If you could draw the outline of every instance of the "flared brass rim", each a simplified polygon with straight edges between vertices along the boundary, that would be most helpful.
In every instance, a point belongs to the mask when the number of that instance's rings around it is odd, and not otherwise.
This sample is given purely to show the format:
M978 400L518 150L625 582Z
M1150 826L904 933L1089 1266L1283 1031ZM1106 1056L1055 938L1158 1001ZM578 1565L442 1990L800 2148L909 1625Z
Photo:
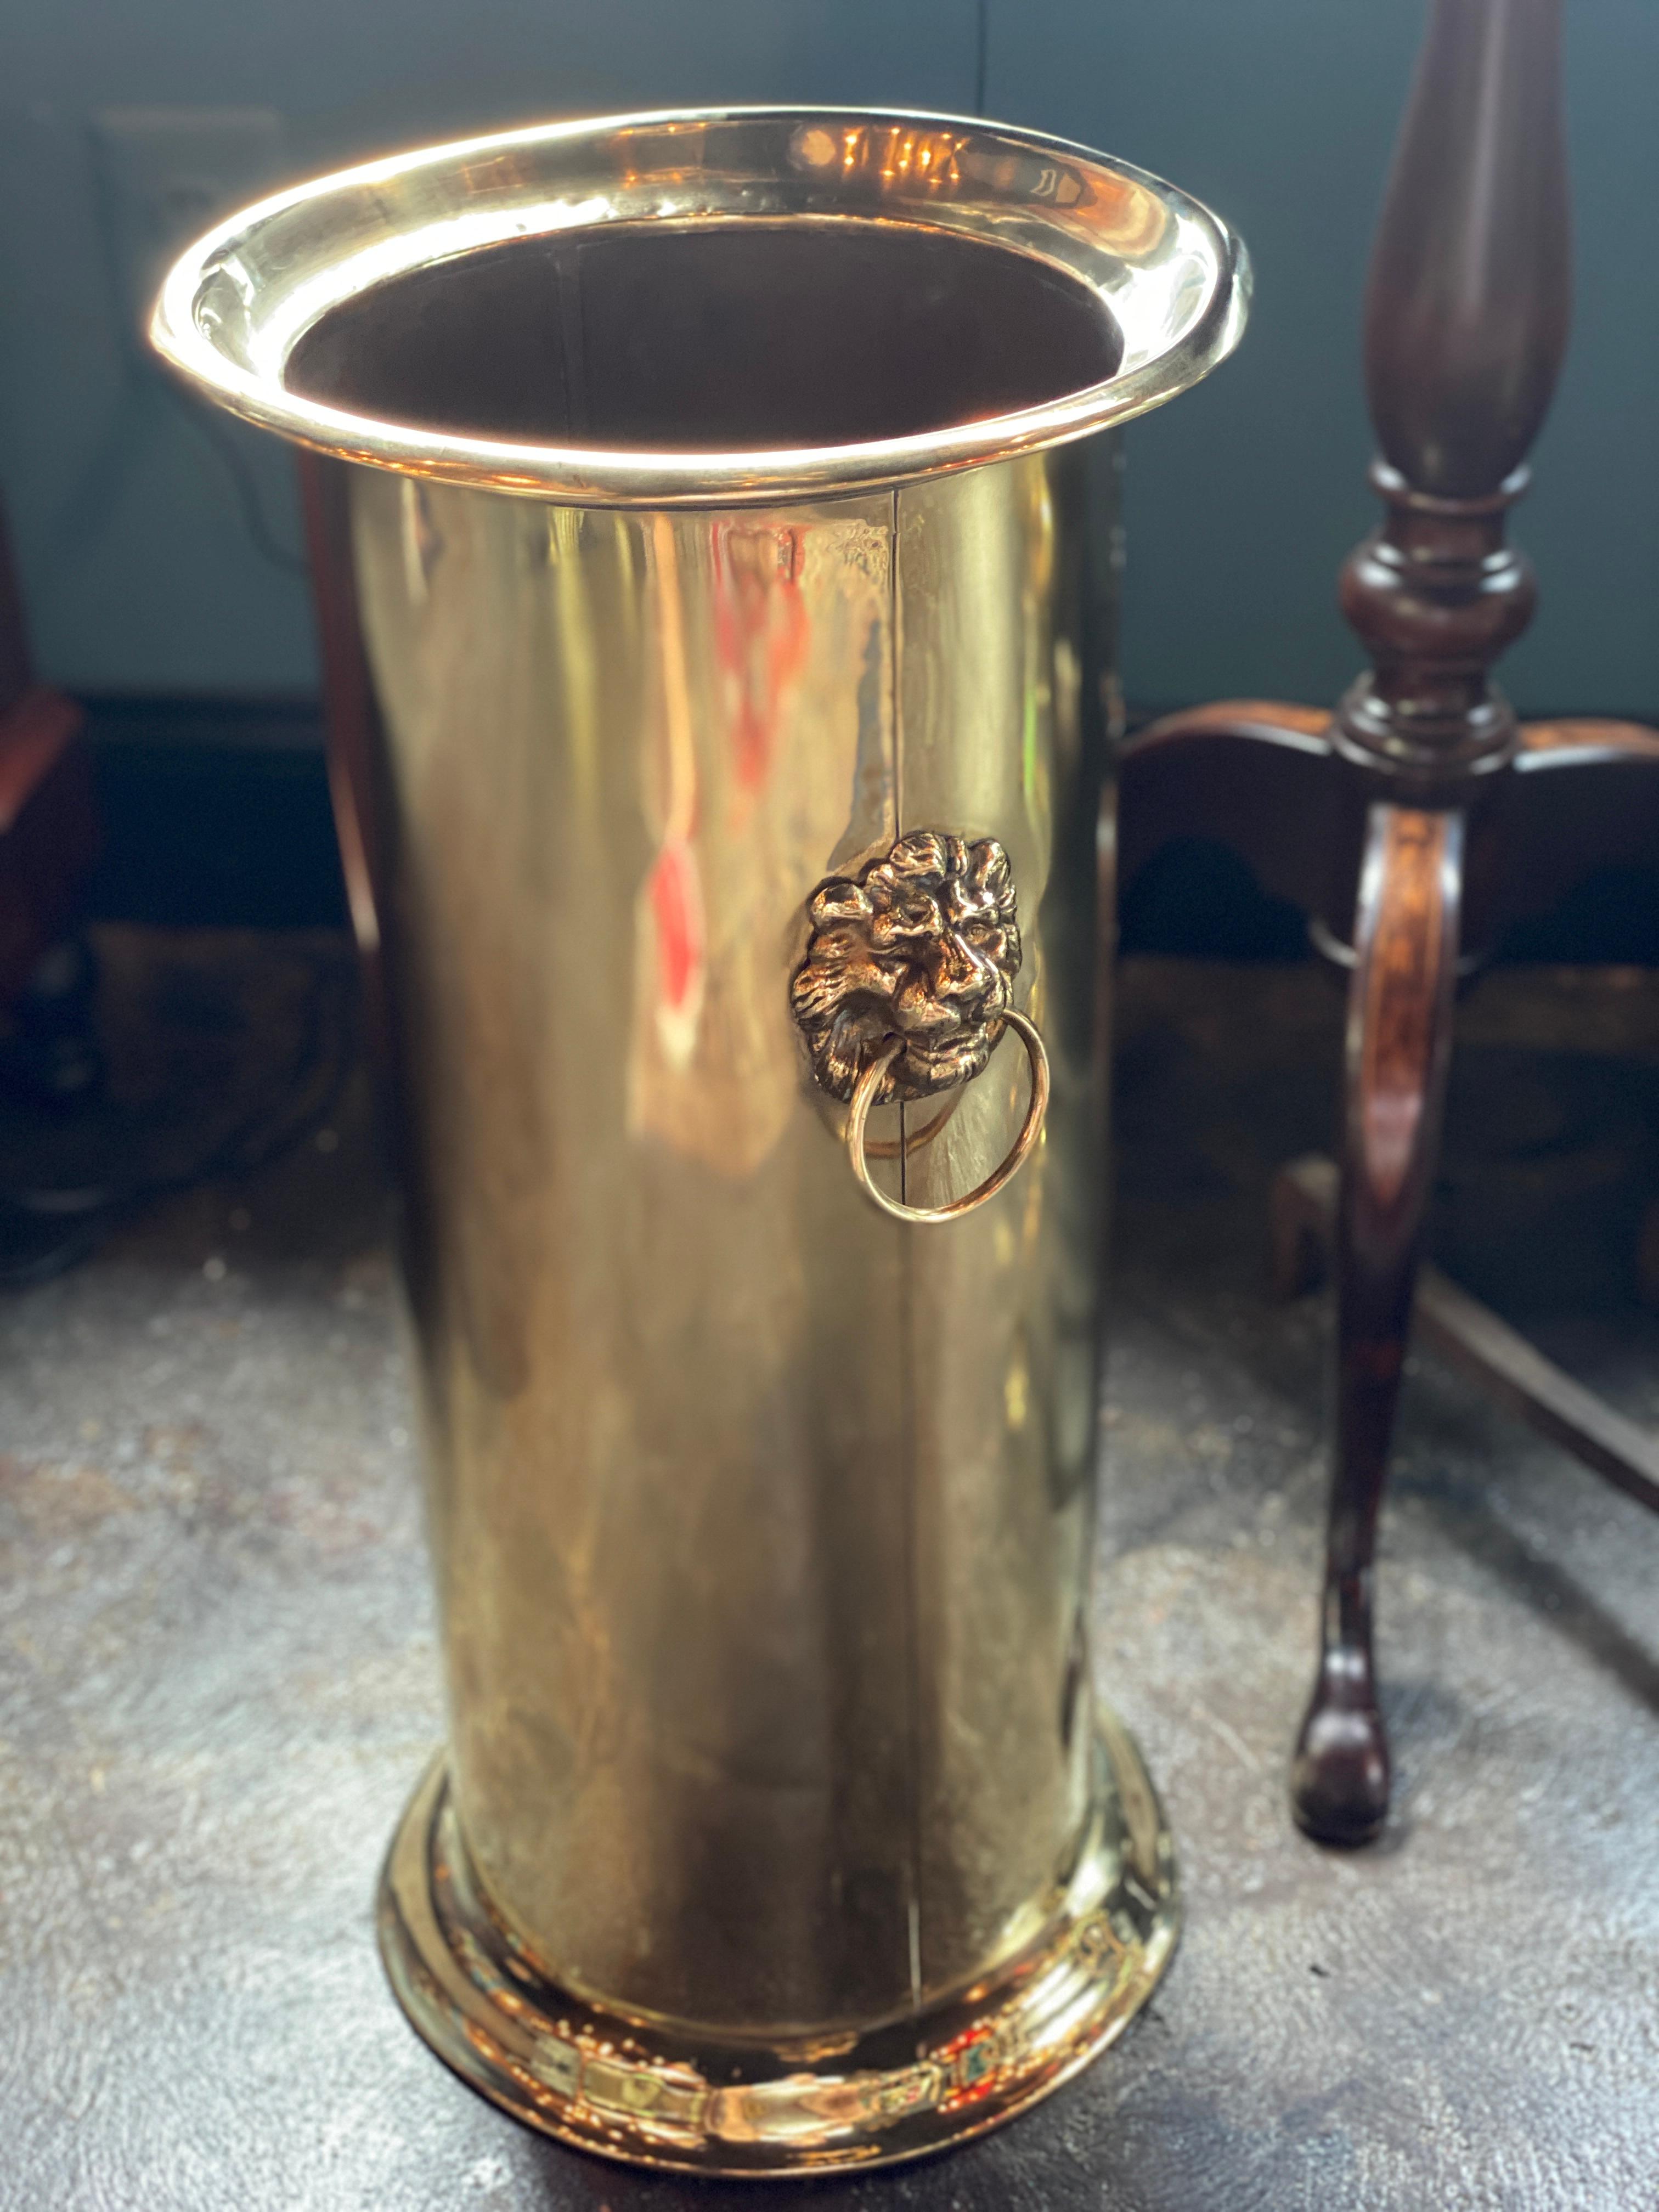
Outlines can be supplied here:
M650 506L743 504L872 488L999 459L1077 438L1157 407L1207 374L1237 345L1247 313L1249 265L1240 240L1206 207L1159 179L1059 139L952 116L847 109L717 109L606 118L495 134L375 161L283 191L218 225L182 256L167 278L151 323L152 343L172 367L221 405L307 446L367 465L573 503ZM283 380L295 347L325 313L383 279L495 244L617 222L692 223L854 219L932 228L1005 245L1070 273L1103 300L1124 338L1124 357L1111 378L1042 404L921 434L821 447L750 452L617 451L461 435L360 415L301 396ZM888 158L843 168L841 150L857 138Z
M381 1956L400 2006L425 2041L465 2081L520 2120L577 2148L635 2166L736 2179L873 2167L914 2159L974 2137L1026 2110L1070 2079L1121 2034L1162 1978L1178 1938L1179 1909L1172 1842L1139 1750L1118 1722L1100 1715L1095 1818L1042 1936L971 1986L912 2019L880 2025L866 2034L775 2044L614 2013L549 1982L513 1942L481 1896L460 1836L441 1755L426 1773L396 1832L382 1874L377 1919Z

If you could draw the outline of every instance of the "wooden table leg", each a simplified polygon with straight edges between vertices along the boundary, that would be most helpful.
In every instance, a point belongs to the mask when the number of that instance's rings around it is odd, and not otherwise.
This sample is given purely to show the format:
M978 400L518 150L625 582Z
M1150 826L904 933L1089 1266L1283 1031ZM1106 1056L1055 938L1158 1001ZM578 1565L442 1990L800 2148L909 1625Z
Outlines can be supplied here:
M1329 1842L1362 1843L1382 1825L1389 1766L1372 1657L1371 1576L1377 1522L1440 1121L1460 937L1482 949L1579 882L1589 866L1650 855L1659 826L1659 733L1624 723L1518 726L1489 671L1529 622L1535 591L1529 564L1506 543L1505 512L1526 486L1525 460L1553 392L1570 323L1570 232L1559 73L1559 0L1431 0L1424 48L1395 156L1366 289L1366 386L1382 457L1371 474L1388 512L1343 568L1341 602L1372 663L1328 717L1277 702L1224 701L1155 724L1124 751L1119 847L1124 890L1171 837L1208 836L1242 852L1266 890L1301 905L1333 939L1345 940L1362 813L1365 840L1347 1036L1347 1102L1338 1212L1338 1410L1320 1669L1293 1764L1293 1808L1304 1830ZM1645 1503L1654 1489L1644 1444L1488 1316L1479 1329L1449 1285L1432 1300L1467 1367ZM1279 1272L1302 1271L1306 1231L1288 1213L1275 1227Z
M1337 1239L1338 1310L1337 1408L1319 1667L1292 1767L1292 1808L1303 1829L1323 1842L1362 1843L1376 1834L1387 1814L1390 1777L1387 1737L1377 1702L1372 1638L1372 1575L1377 1525L1408 1331L1428 1193L1437 1158L1457 956L1464 817L1458 811L1411 809L1380 802L1370 810L1358 913L1346 1042L1346 1108Z

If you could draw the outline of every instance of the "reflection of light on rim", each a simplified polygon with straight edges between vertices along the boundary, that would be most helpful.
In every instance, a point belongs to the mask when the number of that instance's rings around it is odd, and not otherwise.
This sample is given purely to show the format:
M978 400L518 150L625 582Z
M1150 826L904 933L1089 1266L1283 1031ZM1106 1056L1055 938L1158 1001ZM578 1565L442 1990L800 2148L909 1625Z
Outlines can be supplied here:
M308 445L370 465L571 502L655 507L754 503L897 483L1041 449L1147 411L1195 381L1232 350L1243 329L1249 278L1242 245L1206 208L1156 178L1060 141L958 118L830 110L649 115L534 127L380 160L281 193L220 226L183 256L167 278L152 323L152 340L168 362L234 412ZM708 452L594 448L426 428L309 398L284 381L295 345L323 317L374 284L495 246L620 224L702 225L755 221L803 224L863 222L930 230L994 245L1077 281L1109 313L1123 342L1116 372L1100 381L994 416L909 434L800 448Z

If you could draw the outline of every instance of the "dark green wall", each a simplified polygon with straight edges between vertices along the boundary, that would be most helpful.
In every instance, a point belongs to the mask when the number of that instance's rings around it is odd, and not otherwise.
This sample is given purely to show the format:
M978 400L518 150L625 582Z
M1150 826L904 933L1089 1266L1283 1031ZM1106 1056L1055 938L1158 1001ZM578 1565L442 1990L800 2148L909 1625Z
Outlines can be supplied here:
M1365 256L1425 12L1405 0L1158 0L1135 9L1063 0L1027 0L994 16L988 78L992 107L1087 139L1170 175L1229 215L1249 240L1257 268L1256 311L1242 352L1207 386L1130 431L1126 675L1131 698L1162 705L1220 694L1332 697L1353 670L1355 647L1334 609L1334 568L1374 513L1363 475L1370 445L1361 393L1358 329ZM1659 7L1651 0L1566 0L1569 128L1577 216L1577 294L1574 337L1553 414L1535 453L1537 483L1514 520L1540 573L1543 599L1535 629L1506 664L1504 680L1523 708L1659 714Z
M1074 137L1159 170L1211 201L1243 229L1258 262L1256 317L1242 353L1208 386L1131 431L1126 678L1132 699L1162 705L1224 691L1330 696L1349 675L1354 654L1331 608L1334 564L1370 519L1356 338L1364 255L1422 15L1416 0L987 0L982 58L976 0L550 1L287 0L280 9L230 6L226 0L30 0L7 26L0 97L0 462L45 671L66 684L122 690L266 690L308 687L315 672L303 585L256 549L226 456L137 365L112 278L88 132L98 111L126 104L265 105L284 118L287 170L301 173L375 148L546 114L644 105L786 99L971 108L982 67L987 112ZM1659 712L1659 426L1650 365L1659 354L1659 144L1650 119L1659 76L1659 11L1651 0L1569 0L1571 133L1579 213L1579 310L1575 346L1519 530L1540 566L1546 599L1538 629L1510 663L1510 686L1526 707ZM285 456L239 433L237 447L275 538L299 542Z

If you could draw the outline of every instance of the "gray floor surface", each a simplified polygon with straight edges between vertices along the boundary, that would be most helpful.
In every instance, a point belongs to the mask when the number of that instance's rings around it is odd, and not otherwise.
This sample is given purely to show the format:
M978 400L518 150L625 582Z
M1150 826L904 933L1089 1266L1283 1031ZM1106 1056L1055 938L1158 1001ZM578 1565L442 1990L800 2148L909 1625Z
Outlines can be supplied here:
M1361 1855L1322 1852L1290 1826L1284 1770L1311 1660L1322 1486L1324 1301L1275 1308L1263 1287L1263 1188L1271 1163L1326 1136L1340 998L1317 972L1139 964L1124 975L1119 1119L1120 1214L1097 1641L1098 1677L1146 1750L1178 1835L1188 1917L1180 1953L1152 2006L1115 2051L1037 2112L965 2151L891 2174L781 2189L650 2181L544 2144L470 2094L404 2027L375 1962L369 1905L381 1850L442 1723L402 1356L362 1083L306 1148L244 1185L220 1185L149 1210L75 1273L0 1301L0 2205L23 2212L708 2212L792 2199L823 2212L1643 2212L1659 2204L1659 1523L1425 1362L1410 1375L1380 1583L1382 1646L1398 1771L1396 1814L1382 1844ZM1615 1071L1632 1051L1627 1012L1586 983L1495 977L1465 1010L1465 1057L1507 1100L1542 1049ZM1659 1328L1635 1310L1557 1310L1534 1333L1635 1417L1659 1425ZM210 966L212 948L142 953Z

